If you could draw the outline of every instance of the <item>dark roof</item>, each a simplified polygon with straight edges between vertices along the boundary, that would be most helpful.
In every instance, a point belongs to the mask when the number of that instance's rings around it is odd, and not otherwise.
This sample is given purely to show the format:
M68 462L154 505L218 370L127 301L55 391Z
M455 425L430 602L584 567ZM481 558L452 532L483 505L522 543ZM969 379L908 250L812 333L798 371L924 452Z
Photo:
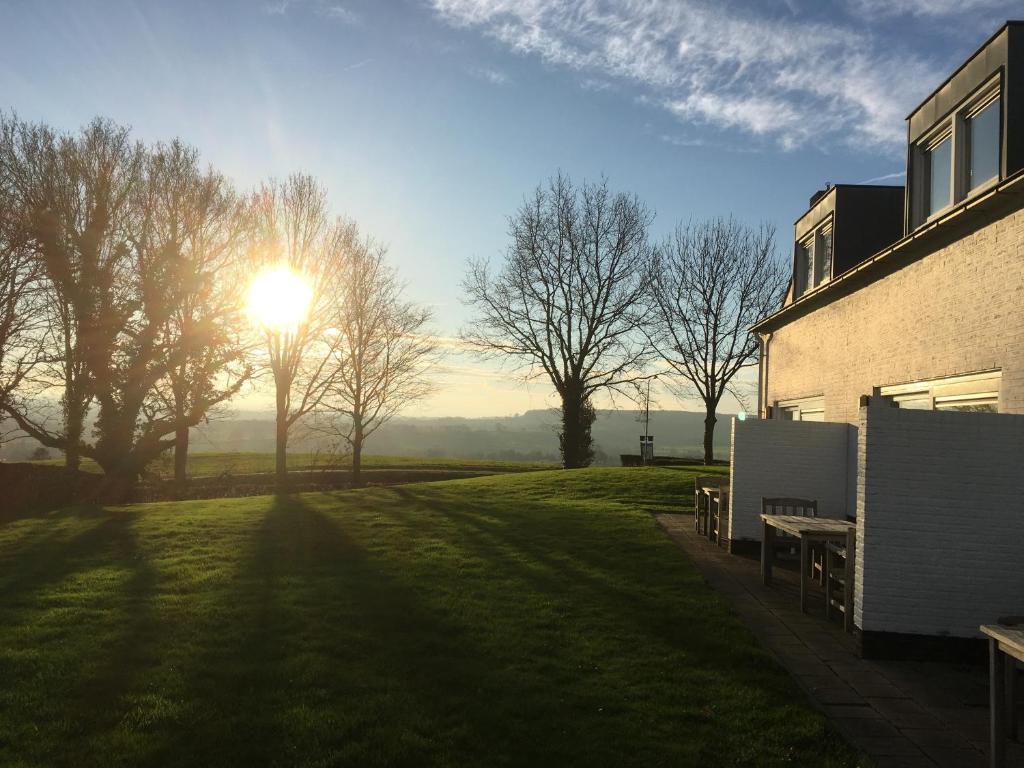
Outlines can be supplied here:
M1012 26L1020 26L1024 25L1024 20L1008 20L988 38L972 53L945 79L935 88L904 118L908 120L935 96L951 81L980 53L1007 29Z
M961 202L943 215L922 225L905 237L824 284L802 295L778 311L753 326L751 330L757 332L768 332L784 326L789 322L854 291L910 263L926 256L970 234L998 217L1024 208L1024 170L1020 170L979 196Z
M794 222L794 226L804 218L817 206L820 201L837 190L841 188L859 188L904 189L903 185L864 184L863 184L838 183L830 185L828 189L824 190L824 194L804 211Z

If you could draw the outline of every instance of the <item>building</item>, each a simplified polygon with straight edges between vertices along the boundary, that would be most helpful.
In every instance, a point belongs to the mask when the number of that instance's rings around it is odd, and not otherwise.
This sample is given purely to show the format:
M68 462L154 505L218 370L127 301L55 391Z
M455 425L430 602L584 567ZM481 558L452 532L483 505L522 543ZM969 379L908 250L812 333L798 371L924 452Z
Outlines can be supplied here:
M1008 22L908 116L906 188L838 185L816 193L795 225L791 284L781 309L755 326L761 345L758 420L733 421L728 524L722 543L736 553L760 551L763 498L781 497L814 500L818 516L856 521L853 624L866 654L885 654L909 641L957 638L977 642L979 625L1024 612L1024 285L1024 22Z
M861 394L886 396L902 408L951 409L1024 413L1024 22L1008 22L908 116L907 187L837 186L815 196L795 227L792 282L783 308L754 327L761 340L759 408L761 417L856 422Z

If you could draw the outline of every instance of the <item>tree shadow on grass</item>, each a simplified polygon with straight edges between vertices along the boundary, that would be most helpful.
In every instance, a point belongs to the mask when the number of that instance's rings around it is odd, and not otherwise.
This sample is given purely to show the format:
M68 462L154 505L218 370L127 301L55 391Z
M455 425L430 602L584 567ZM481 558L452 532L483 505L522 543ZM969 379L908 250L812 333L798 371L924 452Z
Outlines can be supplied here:
M206 628L205 646L185 671L187 698L193 703L187 744L168 744L156 761L163 765L332 764L409 766L445 762L445 753L468 754L465 696L477 701L485 662L465 625L430 606L385 562L363 547L334 519L309 506L301 497L275 497L251 543L242 568L219 611L222 629ZM489 739L473 734L481 746L499 739L500 724ZM516 697L515 680L501 680Z
M136 529L137 515L127 511L85 507L50 516L48 522L58 528L25 540L4 555L6 578L0 580L0 621L6 658L1 670L7 693L18 696L18 719L5 719L0 738L0 759L38 755L49 765L78 764L93 735L114 729L125 713L125 697L153 650L152 643L159 633L151 602L157 575L140 549ZM26 722L37 723L29 732L17 726Z

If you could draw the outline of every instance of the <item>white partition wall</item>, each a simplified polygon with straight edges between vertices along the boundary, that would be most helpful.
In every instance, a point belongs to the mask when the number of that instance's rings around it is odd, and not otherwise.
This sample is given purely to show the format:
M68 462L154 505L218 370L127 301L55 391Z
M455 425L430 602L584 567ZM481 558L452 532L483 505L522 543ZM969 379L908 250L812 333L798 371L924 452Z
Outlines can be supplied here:
M818 500L819 516L842 519L853 512L851 505L853 479L848 476L851 465L850 447L856 443L849 437L857 428L845 423L775 420L740 420L733 418L732 423L730 519L728 528L730 541L761 541L761 497L798 497Z
M978 624L994 622L999 616L1024 614L1024 415L907 410L875 405L861 408L858 447L858 558L856 568L855 624L865 631L940 636L979 637Z

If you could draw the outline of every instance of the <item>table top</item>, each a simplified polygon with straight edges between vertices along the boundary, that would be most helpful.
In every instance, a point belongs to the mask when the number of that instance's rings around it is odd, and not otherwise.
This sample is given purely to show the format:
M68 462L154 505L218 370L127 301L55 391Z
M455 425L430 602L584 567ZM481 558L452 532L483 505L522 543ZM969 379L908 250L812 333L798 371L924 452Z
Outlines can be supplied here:
M1007 627L1000 625L981 625L980 630L986 635L997 641L1002 651L1024 661L1024 629Z
M795 536L811 535L844 538L850 530L855 528L855 524L841 519L806 517L795 515L771 515L761 514L761 518L764 522L773 527Z

